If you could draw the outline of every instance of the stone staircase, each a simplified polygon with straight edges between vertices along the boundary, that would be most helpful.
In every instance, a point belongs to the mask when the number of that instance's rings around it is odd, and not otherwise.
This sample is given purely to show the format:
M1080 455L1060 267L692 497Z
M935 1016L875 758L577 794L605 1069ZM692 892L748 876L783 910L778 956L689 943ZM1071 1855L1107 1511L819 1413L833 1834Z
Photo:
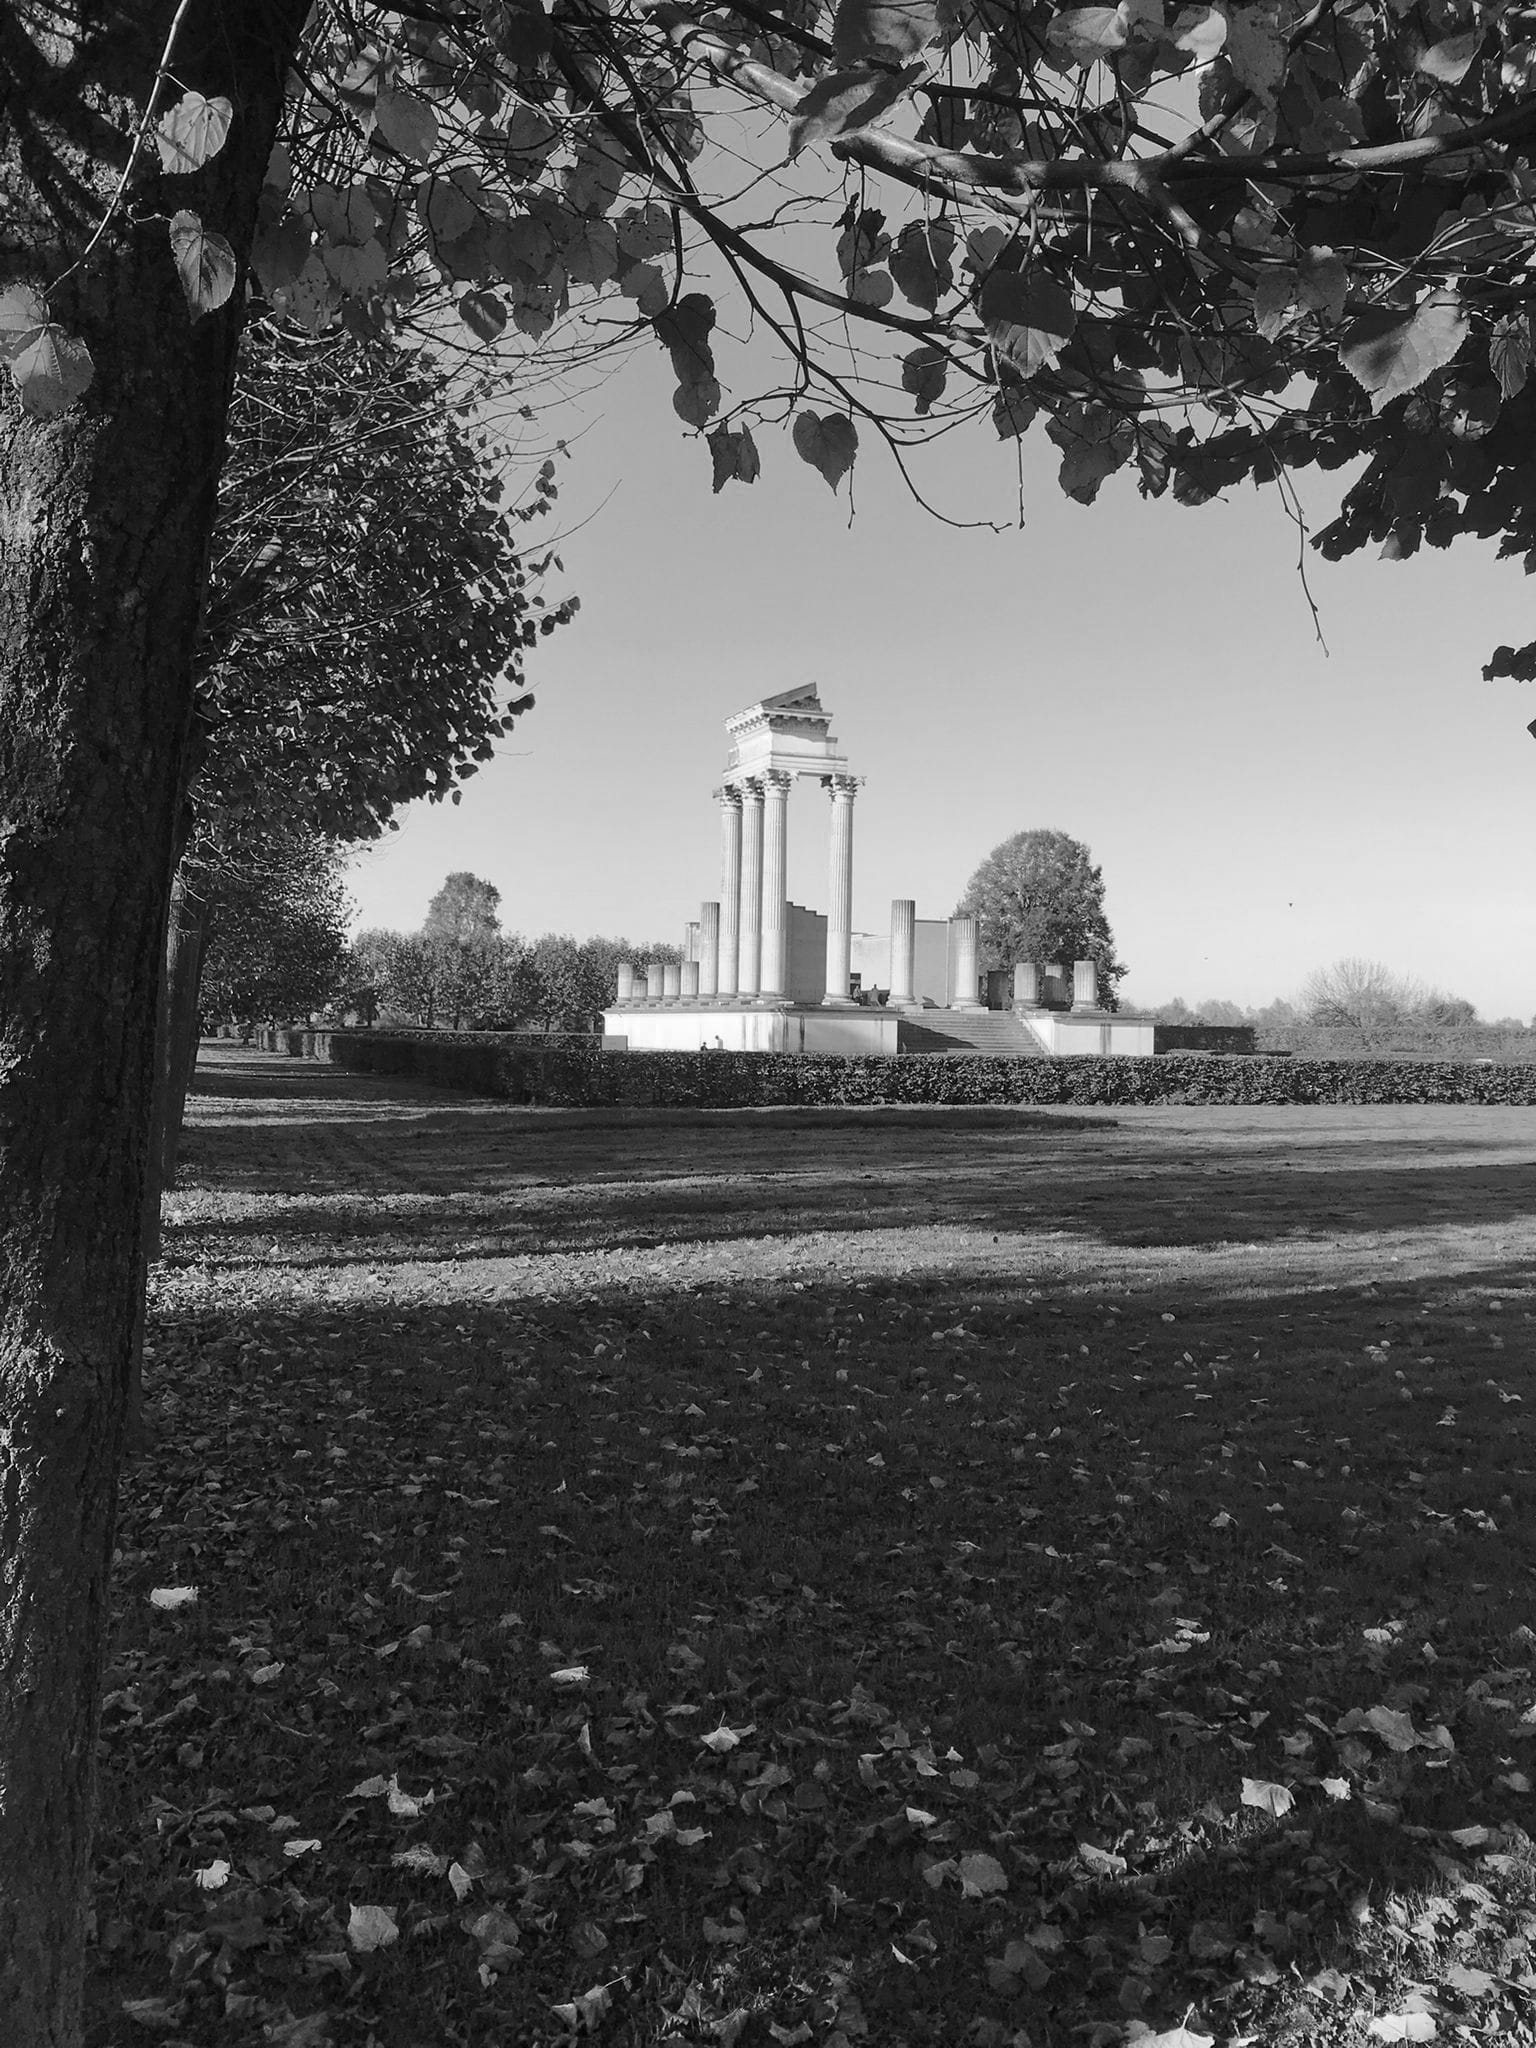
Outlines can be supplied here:
M898 1051L903 1054L973 1054L1014 1057L1048 1056L1045 1048L1029 1027L1008 1011L925 1010L917 1016L898 1019Z

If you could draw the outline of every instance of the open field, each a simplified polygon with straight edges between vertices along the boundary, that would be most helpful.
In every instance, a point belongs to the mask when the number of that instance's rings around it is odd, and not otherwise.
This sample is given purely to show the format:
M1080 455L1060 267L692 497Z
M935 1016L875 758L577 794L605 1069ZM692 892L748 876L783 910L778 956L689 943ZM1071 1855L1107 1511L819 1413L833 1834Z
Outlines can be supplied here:
M169 1199L147 1374L152 1440L126 1482L107 1736L93 2041L490 2048L590 2035L616 2042L1107 2044L1190 2031L1231 2041L1536 2037L1536 1374L1536 1109L535 1112L206 1047L182 1190ZM195 1586L196 1603L158 1608L152 1590Z

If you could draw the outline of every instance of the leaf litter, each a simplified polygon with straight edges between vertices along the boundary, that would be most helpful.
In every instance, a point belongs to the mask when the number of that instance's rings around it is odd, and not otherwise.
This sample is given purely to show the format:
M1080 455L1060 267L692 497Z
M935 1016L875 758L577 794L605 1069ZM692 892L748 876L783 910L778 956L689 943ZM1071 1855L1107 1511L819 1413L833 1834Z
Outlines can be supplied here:
M119 1537L89 2040L381 2048L544 2041L1076 2044L1178 2048L1316 2033L1344 2044L1511 2031L1536 1994L1536 1876L1530 1772L1536 1729L1532 1433L1514 1393L1529 1379L1528 1294L1501 1278L1499 1388L1481 1370L1486 1304L1460 1287L1349 1288L1255 1304L1028 1269L1013 1280L806 1270L800 1287L719 1283L702 1254L689 1285L659 1284L642 1264L581 1296L348 1307L210 1267L158 1288L149 1376L156 1436L128 1478ZM152 1590L197 1583L196 1603L151 1604Z

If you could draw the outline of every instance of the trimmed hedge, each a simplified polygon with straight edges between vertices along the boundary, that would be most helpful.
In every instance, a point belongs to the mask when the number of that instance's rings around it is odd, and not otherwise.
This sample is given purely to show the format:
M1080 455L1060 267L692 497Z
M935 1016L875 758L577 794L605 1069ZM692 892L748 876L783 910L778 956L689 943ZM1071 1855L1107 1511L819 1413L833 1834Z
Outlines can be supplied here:
M1431 1103L1536 1105L1536 1068L1457 1063L1164 1054L1148 1058L946 1056L853 1058L725 1052L604 1052L595 1037L536 1039L513 1035L335 1031L313 1034L314 1054L356 1071L396 1075L515 1102L559 1106L629 1106L715 1108L898 1104L965 1105L1310 1104Z

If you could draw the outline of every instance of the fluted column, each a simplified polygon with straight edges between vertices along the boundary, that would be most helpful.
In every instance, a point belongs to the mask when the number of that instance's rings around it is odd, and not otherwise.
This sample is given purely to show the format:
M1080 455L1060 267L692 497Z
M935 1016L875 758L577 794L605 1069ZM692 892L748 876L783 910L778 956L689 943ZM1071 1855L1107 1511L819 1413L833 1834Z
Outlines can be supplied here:
M854 777L839 775L824 779L831 796L831 821L825 1003L849 1005L852 923L853 805L857 784Z
M787 987L787 804L794 777L785 771L773 770L763 776L764 806L760 986L763 996L783 996Z
M976 1010L982 1007L977 997L979 920L973 916L957 916L950 921L953 936L951 1008Z
M699 972L697 993L704 998L712 998L718 993L719 979L721 924L721 904L707 900L700 905L698 966Z
M888 1002L893 1007L915 1007L915 901L911 899L893 899L891 906L891 934Z
M663 996L665 1000L675 1002L681 994L681 963L671 962L663 964Z
M662 961L651 961L646 963L646 999L650 1001L660 1001L664 995L665 965Z
M635 973L633 963L621 960L617 965L617 980L616 999L619 1004L628 1003L634 1000L635 990Z
M1098 1003L1097 968L1096 963L1091 959L1074 961L1074 978L1073 1007L1096 1008Z
M700 962L696 959L689 959L680 964L680 998L685 1001L693 1001L698 998L700 991Z
M739 960L739 924L742 848L741 791L731 786L718 792L721 809L721 891L719 911L719 944L716 992L720 997L734 996L738 990Z
M741 785L741 855L739 941L737 987L742 996L757 996L760 986L762 918L763 820L764 799L762 783L755 779Z
M1039 1007L1041 1002L1041 972L1037 963L1031 961L1014 964L1013 999L1015 1007Z

